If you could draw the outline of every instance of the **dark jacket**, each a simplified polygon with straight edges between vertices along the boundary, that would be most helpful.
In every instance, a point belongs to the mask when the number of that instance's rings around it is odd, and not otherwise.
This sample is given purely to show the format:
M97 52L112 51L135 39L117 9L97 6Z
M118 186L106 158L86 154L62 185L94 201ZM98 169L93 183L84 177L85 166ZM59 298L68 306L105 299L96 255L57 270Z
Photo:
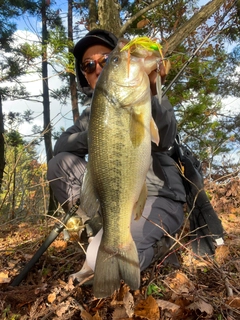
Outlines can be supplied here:
M185 191L180 174L173 159L168 154L168 150L173 146L177 131L176 121L173 109L167 98L163 98L161 105L159 103L156 97L152 97L152 114L159 131L160 140L159 147L152 143L152 162L147 177L148 195L163 196L178 201L185 202ZM54 150L55 155L61 152L70 152L80 157L85 157L88 153L88 146L87 135L90 113L90 99L88 102L89 106L84 110L75 124L62 133L60 137L57 141Z
M148 195L161 196L177 201L186 202L186 195L181 176L174 160L169 155L169 149L173 146L177 132L177 125L176 120L172 106L167 98L164 95L161 105L159 103L156 97L153 97L152 102L152 114L159 131L160 142L158 146L152 142L152 160L150 168L147 175L147 179Z
M87 106L73 126L69 127L65 132L63 132L57 141L54 148L54 155L55 155L61 152L70 152L80 157L85 157L88 153L88 144L87 137L88 129L90 114L90 105L91 99L86 102Z

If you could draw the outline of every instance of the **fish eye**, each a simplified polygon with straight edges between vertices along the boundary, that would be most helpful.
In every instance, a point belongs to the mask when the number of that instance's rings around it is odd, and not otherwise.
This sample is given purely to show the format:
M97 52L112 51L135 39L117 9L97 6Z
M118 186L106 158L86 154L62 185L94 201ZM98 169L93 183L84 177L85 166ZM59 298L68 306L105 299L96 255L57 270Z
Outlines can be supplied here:
M120 58L119 56L113 56L112 59L112 63L116 64L117 63L119 62Z

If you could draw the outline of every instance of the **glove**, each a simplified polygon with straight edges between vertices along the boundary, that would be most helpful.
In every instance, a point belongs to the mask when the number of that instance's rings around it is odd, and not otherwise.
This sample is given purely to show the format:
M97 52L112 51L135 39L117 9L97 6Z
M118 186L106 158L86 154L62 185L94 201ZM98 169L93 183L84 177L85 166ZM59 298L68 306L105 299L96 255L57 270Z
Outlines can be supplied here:
M88 246L86 253L86 261L88 266L94 271L95 269L97 255L100 243L102 238L103 231L102 227L97 234L92 239L89 245Z

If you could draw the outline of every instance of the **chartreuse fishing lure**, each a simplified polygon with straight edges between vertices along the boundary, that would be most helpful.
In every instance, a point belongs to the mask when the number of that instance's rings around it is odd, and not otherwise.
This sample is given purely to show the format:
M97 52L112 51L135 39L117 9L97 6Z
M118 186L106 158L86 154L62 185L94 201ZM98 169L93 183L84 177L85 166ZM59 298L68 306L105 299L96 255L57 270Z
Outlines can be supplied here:
M147 37L139 37L129 41L121 50L121 51L128 50L128 55L129 65L130 63L130 55L133 54L140 55L141 57L141 49L143 49L143 51L148 51L156 53L158 52L160 57L162 57L160 59L156 59L156 65L157 77L156 86L158 98L160 103L161 103L162 93L162 88L160 72L160 64L163 63L165 67L164 59L162 51L162 46L155 40L153 40Z
M150 51L154 52L158 51L163 60L162 47L158 42L147 37L139 37L129 41L121 50L122 51L127 50L131 53L134 53L134 51L138 51L137 50L142 48L148 51Z

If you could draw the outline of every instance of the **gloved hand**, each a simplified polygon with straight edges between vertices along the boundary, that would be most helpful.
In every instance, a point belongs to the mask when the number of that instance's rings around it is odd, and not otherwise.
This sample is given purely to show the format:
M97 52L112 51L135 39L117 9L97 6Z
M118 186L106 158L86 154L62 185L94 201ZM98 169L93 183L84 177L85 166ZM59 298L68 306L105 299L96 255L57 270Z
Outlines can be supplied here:
M80 271L69 276L69 280L72 279L72 281L77 280L79 283L83 281L87 278L94 273L98 249L101 241L103 231L101 228L100 230L96 235L96 236L91 238L91 241L87 249L86 255L86 259Z
M103 231L102 227L98 232L95 237L93 237L89 245L88 246L86 253L86 262L90 268L94 271L95 269L96 260L99 246L102 238Z

